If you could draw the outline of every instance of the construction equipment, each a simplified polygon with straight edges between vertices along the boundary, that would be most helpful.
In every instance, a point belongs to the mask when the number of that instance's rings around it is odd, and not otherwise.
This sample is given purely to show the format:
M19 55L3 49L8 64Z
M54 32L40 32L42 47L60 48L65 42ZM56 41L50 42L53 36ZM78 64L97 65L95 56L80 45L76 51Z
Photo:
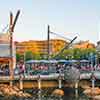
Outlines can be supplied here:
M48 24L48 59L56 59L59 55L60 57L61 53L63 53L64 50L69 48L72 44L74 41L75 39L76 41L77 36L75 36L72 40L68 38L62 36L54 32L51 32L50 30L50 26ZM70 41L67 45L67 42L64 47L52 58L50 58L50 49L49 51L50 47L50 43L49 42L50 38L50 34L53 34L65 39Z
M10 14L10 23L9 27L10 41L10 54L11 58L10 69L10 76L11 80L12 80L14 76L13 73L14 59L15 59L14 56L14 48L13 44L14 46L13 38L13 34L16 23L20 13L20 10L18 10L14 20L13 22L13 15L11 11Z
M52 58L54 59L55 57L55 59L62 54L64 50L69 48L72 44L74 41L75 39L76 41L77 36L75 37L67 44Z

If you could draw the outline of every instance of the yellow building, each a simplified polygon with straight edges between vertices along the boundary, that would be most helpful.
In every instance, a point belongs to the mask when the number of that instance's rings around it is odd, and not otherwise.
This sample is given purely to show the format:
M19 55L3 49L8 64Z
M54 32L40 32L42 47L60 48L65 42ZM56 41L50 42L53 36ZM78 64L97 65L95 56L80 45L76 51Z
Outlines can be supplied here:
M17 53L22 54L27 51L32 51L34 53L47 54L48 45L46 40L39 40L41 41L35 40L30 40L30 41L16 42ZM60 39L51 39L50 42L50 54L54 54L58 52L64 47L66 43L69 43L65 41ZM71 47L74 48L79 48L83 49L90 48L95 48L95 45L94 44L89 42L90 41L81 41L77 43L76 43Z
M48 48L47 41L46 40L42 40L38 41L39 40L35 41L37 40L30 40L30 41L16 42L17 53L21 53L21 54L25 52L26 51L32 51L34 53L38 53L42 54L43 53L47 53L48 50L46 49ZM64 46L67 42L63 40L59 39L51 39L50 42L50 54L55 53L57 53L60 49L64 47Z

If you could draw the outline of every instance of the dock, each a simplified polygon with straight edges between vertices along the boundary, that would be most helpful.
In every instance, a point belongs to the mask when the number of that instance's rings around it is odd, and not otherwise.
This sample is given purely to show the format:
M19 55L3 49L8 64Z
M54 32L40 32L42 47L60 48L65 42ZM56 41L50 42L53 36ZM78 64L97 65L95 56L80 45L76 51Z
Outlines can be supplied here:
M0 84L4 83L5 84L10 84L11 80L12 82L13 84L14 85L20 88L20 89L29 88L37 88L39 89L49 87L56 87L60 88L65 86L69 86L68 85L66 81L65 79L64 81L64 74L54 73L56 74L44 75L34 75L30 76L30 75L21 76L17 75L19 76L14 76L13 80L12 81L11 79L10 76L0 76ZM80 84L84 84L84 82L86 83L85 81L89 82L90 85L91 81L91 73L81 73L80 76L79 84L82 83ZM94 75L96 76L96 80L100 80L100 73L99 75L97 70ZM60 75L62 76L59 76Z

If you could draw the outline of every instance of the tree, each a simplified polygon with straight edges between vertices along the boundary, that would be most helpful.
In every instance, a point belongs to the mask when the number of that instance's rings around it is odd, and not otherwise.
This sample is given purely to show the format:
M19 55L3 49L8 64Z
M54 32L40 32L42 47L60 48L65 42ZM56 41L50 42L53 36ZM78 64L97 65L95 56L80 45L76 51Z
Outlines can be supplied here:
M68 50L64 50L63 55L66 57L64 58L68 60L71 59L69 60L73 59L73 49L66 49Z
M26 51L24 54L24 59L25 61L33 59L33 55L32 51Z
M33 59L38 60L42 59L41 58L41 57L40 53L33 53Z
M16 61L19 62L21 57L23 56L17 53L16 56Z
M73 49L73 59L75 59L79 60L81 57L81 50L77 48Z

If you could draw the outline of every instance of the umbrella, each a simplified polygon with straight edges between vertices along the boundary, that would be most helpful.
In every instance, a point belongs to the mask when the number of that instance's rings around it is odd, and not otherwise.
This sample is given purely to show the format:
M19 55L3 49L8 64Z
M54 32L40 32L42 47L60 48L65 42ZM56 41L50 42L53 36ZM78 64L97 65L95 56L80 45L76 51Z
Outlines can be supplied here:
M49 63L49 61L47 60L40 60L40 63Z
M57 63L59 61L55 60L49 60L49 63Z
M78 60L69 60L69 63L74 63L78 62Z
M68 60L64 60L62 59L57 61L60 63L69 64L69 61Z
M90 61L83 59L85 60L80 60L81 64L83 62L87 62L88 63Z
M38 63L41 61L38 60L30 60L26 61L26 64Z

